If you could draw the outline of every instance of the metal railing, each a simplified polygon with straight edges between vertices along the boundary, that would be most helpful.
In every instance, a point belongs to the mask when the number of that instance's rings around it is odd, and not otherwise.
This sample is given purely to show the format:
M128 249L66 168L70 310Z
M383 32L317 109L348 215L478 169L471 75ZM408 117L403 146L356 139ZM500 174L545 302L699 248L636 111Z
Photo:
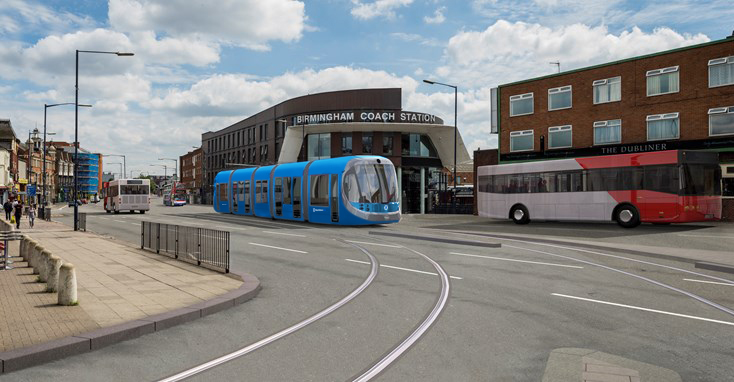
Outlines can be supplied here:
M191 227L143 221L141 227L141 249L148 249L155 252L170 255L177 259L203 266L212 267L229 274L230 262L230 232L196 227Z
M81 230L86 232L87 228L86 229L87 213L78 212L78 225L77 230Z

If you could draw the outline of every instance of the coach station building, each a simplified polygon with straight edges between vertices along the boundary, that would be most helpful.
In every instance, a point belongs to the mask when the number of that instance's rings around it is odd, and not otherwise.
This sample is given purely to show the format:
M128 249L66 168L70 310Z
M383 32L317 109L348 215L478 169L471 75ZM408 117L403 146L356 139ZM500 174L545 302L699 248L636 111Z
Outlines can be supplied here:
M403 213L425 213L429 206L429 187L438 181L439 175L444 168L452 169L454 165L454 126L446 126L442 119L432 114L402 110L400 88L348 90L320 93L290 99L216 132L206 132L202 136L205 182L210 187L204 191L207 202L211 202L211 183L218 171L250 165L260 166L354 155L379 155L389 158L396 167L402 198ZM458 132L456 155L458 163L468 163L471 159Z
M724 39L662 52L503 85L497 87L492 108L497 117L493 122L499 134L499 163L515 162L681 149L717 151L723 173L724 218L734 219L734 34Z

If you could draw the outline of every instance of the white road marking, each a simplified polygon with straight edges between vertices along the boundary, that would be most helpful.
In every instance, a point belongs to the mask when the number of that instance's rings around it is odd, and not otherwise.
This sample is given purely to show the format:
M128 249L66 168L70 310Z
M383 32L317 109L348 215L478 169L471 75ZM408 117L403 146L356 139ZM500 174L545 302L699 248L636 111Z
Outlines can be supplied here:
M712 238L714 238L734 239L734 235L703 235L683 234L677 234L677 236L690 237Z
M303 237L303 238L307 237L306 235L294 234L278 232L268 231L262 231L263 233L267 233L272 234L290 236L299 237Z
M130 224L139 226L141 224L139 223L135 223L131 222Z
M109 220L111 219L104 217L100 217L100 219Z
M652 309L648 308L641 307L622 304L616 303L573 296L555 293L551 293L551 295L572 299L598 303L608 305L621 307L638 310L656 313L669 315L679 317L687 318L704 321L717 323L734 326L734 322L724 321L689 315Z
M417 273L438 276L438 274L436 273L406 268L381 264L379 266L387 268L407 271ZM346 259L344 260L356 263L365 264L369 265L371 263L362 261L350 259ZM448 276L453 279L461 280L464 278L453 276Z
M113 221L122 223L126 223L126 221L118 220L114 220L113 218Z
M270 248L299 253L305 254L309 253L308 252L297 250L279 247L267 245L256 243L251 242L248 244L252 245Z
M720 285L729 286L734 286L734 284L729 283L717 282L701 280L691 279L684 278L683 280L687 281L703 283Z
M345 242L360 244L366 245L370 245L386 247L395 248L403 248L402 246L398 245L394 245L375 243L365 242L359 241L345 240Z
M562 267L570 268L583 269L583 267L581 266L566 265L562 264L541 262L523 260L503 258L497 257L478 255L458 253L454 252L450 252L450 254L455 255L471 257L482 258L496 260L525 263L542 265Z

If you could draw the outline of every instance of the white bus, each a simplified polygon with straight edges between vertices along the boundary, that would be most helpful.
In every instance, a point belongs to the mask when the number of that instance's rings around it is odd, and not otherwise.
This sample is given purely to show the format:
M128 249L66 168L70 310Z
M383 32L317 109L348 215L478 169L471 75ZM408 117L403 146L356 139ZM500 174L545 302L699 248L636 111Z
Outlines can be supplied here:
M111 181L105 185L102 192L104 197L104 207L107 213L113 212L116 213L126 210L132 212L139 211L143 214L150 209L150 179L121 179Z

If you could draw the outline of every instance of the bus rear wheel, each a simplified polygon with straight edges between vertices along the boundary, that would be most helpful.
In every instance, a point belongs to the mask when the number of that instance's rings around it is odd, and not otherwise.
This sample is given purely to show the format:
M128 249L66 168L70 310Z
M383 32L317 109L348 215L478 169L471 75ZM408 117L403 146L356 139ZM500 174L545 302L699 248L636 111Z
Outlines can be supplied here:
M634 228L640 224L640 218L638 210L634 206L628 205L623 205L618 207L615 214L615 219L620 226L626 228Z
M140 210L141 215L142 214L145 214L145 210Z
M528 224L530 220L529 215L527 208L521 205L513 207L510 212L510 218L517 224Z

